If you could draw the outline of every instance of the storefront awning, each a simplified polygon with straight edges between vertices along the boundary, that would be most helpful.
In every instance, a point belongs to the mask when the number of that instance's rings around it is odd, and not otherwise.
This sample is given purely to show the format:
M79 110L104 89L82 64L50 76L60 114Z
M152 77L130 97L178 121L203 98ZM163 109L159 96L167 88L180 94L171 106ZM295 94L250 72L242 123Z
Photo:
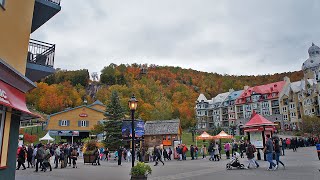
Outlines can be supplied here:
M0 80L0 105L4 105L5 106L10 107L21 112L23 113L21 114L26 114L34 118L40 118L42 117L29 111L26 105L26 98L24 93L15 88Z

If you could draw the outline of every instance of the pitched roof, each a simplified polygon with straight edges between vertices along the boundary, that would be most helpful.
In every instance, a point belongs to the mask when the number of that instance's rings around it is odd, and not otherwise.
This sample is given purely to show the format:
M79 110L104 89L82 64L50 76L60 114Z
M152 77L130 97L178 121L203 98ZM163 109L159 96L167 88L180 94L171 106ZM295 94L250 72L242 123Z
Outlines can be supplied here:
M251 87L250 87L246 90L244 90L237 100L237 104L241 103L243 102L239 102L239 99L241 99L252 96L254 94L267 94L269 95L273 93L279 93L275 96L268 96L268 98L266 99L276 98L280 95L279 94L283 89L286 82L284 81L280 81L278 82L270 83L268 84Z
M179 133L180 125L180 120L178 119L174 119L176 120L163 120L147 121L145 124L145 135L154 135L171 134L177 134Z
M201 93L198 98L197 101L200 102L203 100L205 102L207 102L207 98L204 96L205 95Z
M235 91L229 94L227 98L225 99L228 100L235 100L241 95L244 90L238 90L240 91Z
M99 112L104 113L106 112L93 108L90 107L85 105L80 105L82 106L78 106L73 108L66 108L65 110L55 113L48 115L48 119L49 118L52 116L53 116L64 113L70 111L72 111L76 109L82 108L86 108Z
M100 105L104 105L101 101L97 100L93 103L92 104L92 105L96 105L96 104Z
M226 93L221 93L216 96L216 97L212 99L212 103L214 104L218 103L219 105L220 106L223 101L227 98L230 93L231 92L224 92Z
M262 116L254 112L253 113L251 118L245 125L245 127L262 126L260 125L274 125L274 123L273 123Z
M306 81L302 80L300 81L292 82L290 85L291 90L294 92L294 93L299 92L305 89L305 84L304 86L305 82Z

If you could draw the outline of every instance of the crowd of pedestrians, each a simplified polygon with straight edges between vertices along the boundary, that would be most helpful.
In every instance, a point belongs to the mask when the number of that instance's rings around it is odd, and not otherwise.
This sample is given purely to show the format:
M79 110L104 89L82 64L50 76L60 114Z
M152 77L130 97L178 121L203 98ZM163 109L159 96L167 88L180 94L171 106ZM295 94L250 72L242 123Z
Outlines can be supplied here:
M40 143L34 146L29 145L27 146L22 145L18 147L17 152L17 162L18 162L16 170L19 170L22 165L22 170L25 170L27 168L35 168L34 172L38 172L40 168L45 173L48 169L52 172L52 167L50 161L51 157L55 158L54 159L54 168L58 168L59 164L61 168L65 168L72 163L73 168L77 168L76 162L79 155L80 149L78 145L62 144L50 144L44 145ZM27 159L27 167L25 167L25 162Z
M198 156L205 160L209 154L209 161L220 161L222 148L226 155L226 159L234 158L239 156L239 158L247 158L247 164L246 168L258 168L259 165L255 158L258 150L251 142L242 140L238 142L234 140L234 141L221 144L217 142L211 142L208 146L204 145L198 148L197 146L192 145L188 148L185 144L180 144L174 149L156 146L151 150L147 150L136 148L135 155L135 160L138 161L145 162L143 161L155 162L154 166L157 166L160 162L164 165L164 161L172 160L173 157L179 161L183 161L187 160L187 154L189 151L192 160L198 159ZM79 156L82 157L82 145L61 144L50 144L44 145L40 143L34 146L29 145L27 146L19 146L17 152L17 166L16 170L31 168L35 168L35 172L41 171L45 172L48 170L52 171L52 167L50 162L50 158L53 157L54 161L54 169L59 168L65 168L72 165L73 168L77 168L77 160ZM266 135L266 142L263 151L266 156L266 159L269 163L268 170L277 170L280 164L285 170L285 164L280 159L280 157L285 155L285 149L292 149L293 153L300 147L314 146L319 143L319 139L317 137L299 138L285 138L271 137L270 135ZM121 146L113 153L111 153L108 148L103 147L99 148L97 147L93 153L95 155L95 159L92 165L100 165L100 161L108 161L112 160L117 161L120 167L123 161L128 162L132 161L132 149ZM27 160L27 168L25 165Z

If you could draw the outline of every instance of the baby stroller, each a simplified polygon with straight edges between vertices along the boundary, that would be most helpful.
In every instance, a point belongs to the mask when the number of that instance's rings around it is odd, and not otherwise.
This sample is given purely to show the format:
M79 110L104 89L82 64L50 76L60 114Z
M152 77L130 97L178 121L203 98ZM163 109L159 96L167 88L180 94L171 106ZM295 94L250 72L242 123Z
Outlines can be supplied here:
M226 164L226 168L227 170L231 170L233 168L241 169L245 169L245 165L240 163L239 156L240 158L240 154L236 152L233 154L233 156L230 161L230 162Z

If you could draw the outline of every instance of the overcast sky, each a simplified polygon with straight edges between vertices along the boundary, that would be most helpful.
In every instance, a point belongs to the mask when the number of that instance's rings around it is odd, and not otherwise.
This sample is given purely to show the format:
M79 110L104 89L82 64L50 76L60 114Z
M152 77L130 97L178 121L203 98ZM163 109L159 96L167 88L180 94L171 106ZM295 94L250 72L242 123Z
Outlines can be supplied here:
M314 0L183 0L66 0L61 0L62 11L32 34L32 38L56 44L56 50L55 67L72 70L85 68L92 72L99 72L103 67L112 63L120 64L143 63L162 65L177 66L204 71L239 75L276 73L300 70L302 64L308 57L307 51L312 42L320 46L320 0Z

